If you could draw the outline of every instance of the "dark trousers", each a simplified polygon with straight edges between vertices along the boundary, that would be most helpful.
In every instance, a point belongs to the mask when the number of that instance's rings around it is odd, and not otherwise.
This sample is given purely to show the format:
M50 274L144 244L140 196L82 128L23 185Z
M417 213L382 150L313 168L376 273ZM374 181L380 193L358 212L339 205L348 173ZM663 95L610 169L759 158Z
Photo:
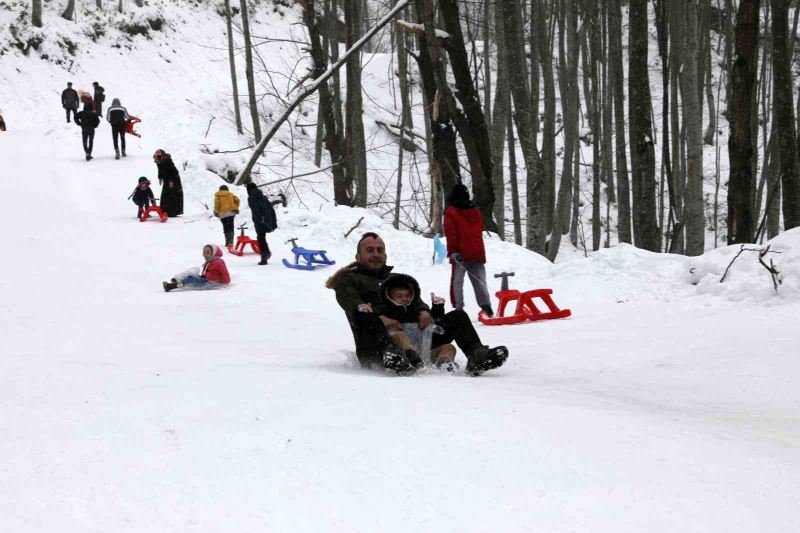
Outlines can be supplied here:
M356 354L362 367L367 368L383 368L383 353L386 347L392 343L381 320L374 313L362 313L356 312L350 323L356 345ZM445 330L445 334L434 334L432 341L432 348L455 341L464 354L469 354L473 348L481 344L480 339L471 322L468 315L462 310L454 310L444 315L437 323Z
M122 150L124 153L126 149L125 136L125 127L124 123L122 124L112 124L112 135L115 151L119 151L119 147L118 140L121 145Z
M256 232L257 240L261 254L262 260L267 260L270 255L271 255L268 244L266 240L266 232Z
M222 224L224 233L234 232L234 226L235 216L231 216L220 219Z
M70 120L70 113L72 113L73 120L77 111L77 108L73 108L69 107L65 108L66 114L66 119L69 124Z
M82 137L83 147L86 154L89 155L91 154L93 147L93 142L95 131L94 129L82 129Z

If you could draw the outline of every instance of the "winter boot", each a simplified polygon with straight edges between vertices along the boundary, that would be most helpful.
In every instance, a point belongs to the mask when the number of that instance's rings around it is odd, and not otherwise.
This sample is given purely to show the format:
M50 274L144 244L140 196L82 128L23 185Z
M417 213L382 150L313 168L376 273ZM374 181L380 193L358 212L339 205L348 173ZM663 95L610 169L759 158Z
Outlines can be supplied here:
M90 155L88 154L85 155L85 160L88 161L90 161L92 159Z
M407 361L417 370L424 368L425 365L424 362L416 350L412 349L404 351L404 355Z
M456 348L451 344L446 344L435 348L431 352L431 359L436 368L450 372L454 372L458 370L460 366L455 362Z
M494 312L490 304L485 306L481 306L481 309L489 319L494 317Z
M411 375L416 372L417 368L410 363L403 354L397 352L397 347L388 347L383 354L383 364L384 368L392 371L399 375L404 376Z
M121 154L121 155L123 158L126 157L126 153L124 148L123 147Z
M162 282L163 287L165 292L170 292L170 291L178 288L180 286L179 285L174 279L170 282Z
M226 247L232 247L234 243L234 232L230 231L231 232L226 232L224 233L225 237L225 243Z
M467 355L468 361L466 368L466 374L473 376L478 376L489 370L502 366L508 357L508 349L504 346L499 346L491 349L487 346L482 345L478 345L468 351Z
M117 149L115 149L115 159L118 160L120 159L120 151Z

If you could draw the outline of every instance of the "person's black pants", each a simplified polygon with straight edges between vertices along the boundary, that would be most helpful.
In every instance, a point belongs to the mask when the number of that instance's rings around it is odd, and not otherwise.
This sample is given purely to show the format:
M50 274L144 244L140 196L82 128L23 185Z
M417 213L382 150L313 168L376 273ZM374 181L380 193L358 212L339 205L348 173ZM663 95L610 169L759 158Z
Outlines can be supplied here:
M77 111L77 108L65 108L66 114L66 119L69 124L70 120L70 113L72 113L73 120Z
M271 256L268 244L266 240L266 232L256 232L257 240L261 255L262 260L267 260L270 255Z
M230 217L220 218L222 224L224 233L230 233L234 232L234 222L235 216L228 216Z
M383 322L373 313L358 313L354 315L351 325L356 345L356 354L362 367L369 368L383 368L383 351L391 342ZM444 315L437 323L446 331L442 335L434 334L432 341L432 348L455 341L459 348L468 355L481 341L468 316L463 310L454 310Z
M82 129L82 138L83 146L84 150L87 155L91 155L93 148L93 142L95 131L94 129Z
M119 151L119 146L121 143L121 148L124 153L126 149L125 134L125 127L124 123L122 124L112 124L112 133L113 143L115 151Z

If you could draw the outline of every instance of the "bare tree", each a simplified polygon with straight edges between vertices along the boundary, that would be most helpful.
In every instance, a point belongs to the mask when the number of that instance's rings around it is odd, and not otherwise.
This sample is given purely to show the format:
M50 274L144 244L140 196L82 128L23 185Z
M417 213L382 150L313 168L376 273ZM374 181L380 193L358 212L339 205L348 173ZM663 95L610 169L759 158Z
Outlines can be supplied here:
M235 63L234 45L232 27L231 15L230 0L225 0L225 11L228 52L234 103L235 121L238 134L243 133L240 111L238 85Z
M685 5L686 22L684 68L681 74L683 107L687 136L687 172L686 209L685 213L686 223L686 254L692 256L701 255L704 251L705 224L703 202L703 158L702 113L700 109L701 81L698 77L698 61L701 54L698 41L698 33L697 0L688 0Z
M247 0L240 0L243 33L245 49L246 73L250 111L253 127L254 138L256 143L260 142L262 136L257 104L252 52L252 44L250 31Z
M660 237L657 223L655 193L655 162L651 116L651 96L648 67L648 44L647 3L641 1L631 2L629 17L629 103L630 139L633 185L633 217L638 220L639 235L635 235L635 246L652 251L659 251Z
M757 117L753 117L751 103L755 91L758 47L759 0L740 0L735 27L735 56L730 74L730 95L731 99L728 103L728 118L730 126L730 134L728 145L730 172L728 191L728 244L747 243L752 242L754 237L755 223L753 211L755 188L755 179L751 163L752 151L752 121Z
M61 15L64 19L72 21L74 17L75 4L75 0L68 0L67 6L65 10Z
M613 98L615 133L615 152L617 183L618 215L618 237L620 242L631 243L631 218L630 185L628 173L625 127L626 123L625 116L624 85L624 73L622 49L622 15L621 0L611 0L609 23L610 58L610 82Z
M31 23L33 26L41 28L43 26L42 17L42 0L32 0Z
M366 207L367 193L367 176L365 136L364 132L361 75L361 54L352 54L346 64L345 140L346 150L346 163L348 171L348 178L355 183L354 205L360 207ZM361 10L362 4L361 0L344 0L344 8L346 32L346 45L349 50L361 37L361 29L362 19Z

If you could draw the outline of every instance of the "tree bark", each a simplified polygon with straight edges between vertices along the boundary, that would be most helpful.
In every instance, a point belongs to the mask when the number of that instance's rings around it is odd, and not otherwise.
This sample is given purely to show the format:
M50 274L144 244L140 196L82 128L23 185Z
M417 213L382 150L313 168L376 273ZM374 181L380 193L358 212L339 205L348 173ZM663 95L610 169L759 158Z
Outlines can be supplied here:
M728 213L727 217L728 233L728 245L753 242L756 221L753 215L755 180L751 163L752 151L752 123L753 119L751 102L754 94L756 81L758 45L759 4L760 0L740 0L739 7L736 17L735 38L735 56L730 73L730 90L731 100L728 104L728 117L730 128L728 146L730 173L728 191Z
M365 138L363 120L363 108L361 78L361 56L359 52L350 56L346 63L346 84L345 129L346 163L348 170L348 178L355 183L355 193L354 206L365 208L367 199L367 178ZM344 8L346 32L346 46L349 50L361 37L361 0L344 0Z
M778 150L780 154L783 217L785 230L791 229L800 225L800 179L795 131L792 78L788 45L788 10L789 0L771 0L772 13L773 67L773 85L775 120L778 136Z
M617 183L618 215L618 238L620 242L632 243L631 229L631 211L630 188L627 160L626 135L625 128L624 73L622 49L622 31L621 27L622 15L621 0L612 0L609 22L610 57L610 83L612 87L615 129L615 152Z
M636 240L635 246L652 251L659 251L660 238L657 223L655 193L655 162L651 116L651 97L648 68L648 43L647 4L643 1L631 2L629 21L629 81L628 85L629 103L631 161L634 189L633 204L634 218L638 219L640 233Z
M701 255L704 251L705 228L703 194L703 158L702 113L700 107L701 81L698 77L698 62L700 55L698 34L697 0L688 0L685 5L686 24L684 66L681 73L683 106L687 137L687 183L685 213L686 235L686 254L692 256Z
M235 64L234 43L233 36L231 15L230 0L225 0L225 12L229 62L234 102L235 123L239 136L243 133L239 101L239 97L237 76Z
M75 0L68 0L67 6L61 16L65 19L72 21L74 17Z
M495 32L496 54L497 63L495 96L493 114L490 126L490 140L492 151L494 192L495 199L494 206L494 215L498 228L499 233L504 234L505 208L505 188L503 167L505 138L508 128L506 123L510 120L510 97L505 36L502 30L503 10L503 3L496 3L494 12L495 26L501 30Z
M42 17L42 0L32 0L31 23L33 26L41 28L43 26Z
M547 21L553 17L548 15L546 4L550 4L550 13L555 12L555 1L537 0L531 0L531 14L535 31L531 40L532 66L538 62L540 66L543 89L544 114L541 157L544 174L545 191L544 196L544 220L546 233L551 233L556 213L556 194L555 190L557 157L556 156L556 101L551 34ZM534 109L538 115L539 106L539 85L531 85L533 96ZM562 223L562 230L566 231L566 227ZM538 129L538 117L535 125ZM538 51L538 58L534 53Z
M248 87L249 106L252 123L255 142L259 143L262 135L257 103L256 96L252 50L252 44L249 24L248 7L247 0L240 0L243 33L245 49L246 71L246 76Z

